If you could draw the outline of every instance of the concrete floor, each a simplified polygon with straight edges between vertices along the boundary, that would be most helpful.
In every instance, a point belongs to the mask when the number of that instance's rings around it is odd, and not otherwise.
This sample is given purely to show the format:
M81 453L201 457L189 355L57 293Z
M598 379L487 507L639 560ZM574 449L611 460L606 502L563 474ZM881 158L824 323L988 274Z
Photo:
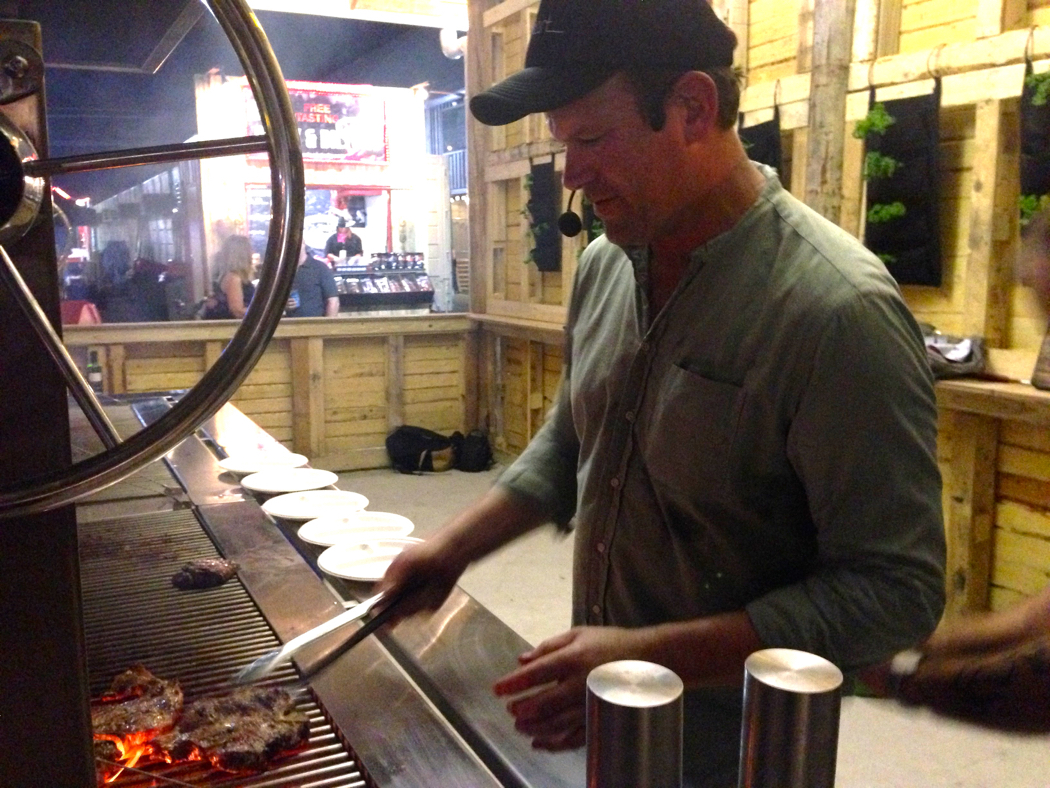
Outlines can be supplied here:
M1026 737L1004 735L935 717L927 712L903 708L890 701L846 697L842 704L836 788L1050 788L1050 736ZM533 645L566 629L570 618L572 537L559 537L553 529L543 529L522 539L468 569L459 585ZM369 510L394 512L410 518L416 525L415 536L425 538L489 488L502 468L474 475L457 471L409 477L386 469L342 474L337 487L365 494L370 500Z

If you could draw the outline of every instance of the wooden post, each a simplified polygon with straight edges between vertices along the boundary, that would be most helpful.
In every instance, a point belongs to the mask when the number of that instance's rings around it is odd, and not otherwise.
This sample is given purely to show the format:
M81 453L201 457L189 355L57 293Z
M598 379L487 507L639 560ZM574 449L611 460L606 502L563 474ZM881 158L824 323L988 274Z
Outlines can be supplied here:
M290 347L292 374L292 436L293 450L309 457L317 457L325 454L324 346L322 337L291 338Z
M387 337L387 359L386 382L387 406L387 420L388 432L404 424L404 335L392 335Z
M472 199L469 204L470 294L470 310L476 313L485 313L490 274L491 252L487 239L485 199ZM468 21L470 33L467 38L467 49L465 59L466 94L468 99L488 88L492 71L490 40L483 18L488 3L484 0L468 0ZM468 111L467 134L468 184L469 193L480 197L486 194L485 168L489 142L487 128L472 118Z
M968 244L969 254L965 277L965 299L963 327L965 333L983 336L989 346L1005 346L1008 340L1009 298L1011 289L1011 273L1003 251L1004 244L1009 245L1010 237L1003 238L997 222L997 195L1002 193L998 183L1006 176L1003 165L1004 133L1004 100L981 101L976 105L975 141ZM1009 201L1016 215L1015 201Z
M950 467L945 479L948 508L946 514L948 553L946 572L947 586L946 618L988 608L992 556L992 532L995 518L996 494L995 486L999 422L996 418L953 411L948 418L952 440Z
M108 362L108 366L109 384L107 389L108 393L115 394L122 394L127 392L126 383L125 365L126 353L125 345L109 345L107 354Z
M815 210L836 223L840 220L841 210L846 98L852 49L852 34L855 0L816 0L814 10L811 87L809 99L809 124L806 161L805 202Z

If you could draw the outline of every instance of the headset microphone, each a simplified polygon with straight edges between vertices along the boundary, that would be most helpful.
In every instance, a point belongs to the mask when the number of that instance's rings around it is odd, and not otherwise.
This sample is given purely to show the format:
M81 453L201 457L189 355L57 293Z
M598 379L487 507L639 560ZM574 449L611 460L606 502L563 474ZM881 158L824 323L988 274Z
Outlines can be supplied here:
M577 190L573 190L570 195L565 212L560 215L557 221L557 225L559 230L564 236L572 238L578 235L583 230L583 224L580 216L571 210L572 202Z

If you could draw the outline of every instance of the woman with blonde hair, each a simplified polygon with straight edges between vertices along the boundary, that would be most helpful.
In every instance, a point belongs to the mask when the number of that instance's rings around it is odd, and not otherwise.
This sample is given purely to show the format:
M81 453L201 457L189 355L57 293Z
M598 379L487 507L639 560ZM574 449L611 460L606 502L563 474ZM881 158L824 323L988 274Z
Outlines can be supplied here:
M234 235L226 238L215 257L215 266L216 278L213 284L213 295L209 297L204 314L206 319L239 319L244 317L256 287L252 284L253 273L252 250L249 238L242 235Z

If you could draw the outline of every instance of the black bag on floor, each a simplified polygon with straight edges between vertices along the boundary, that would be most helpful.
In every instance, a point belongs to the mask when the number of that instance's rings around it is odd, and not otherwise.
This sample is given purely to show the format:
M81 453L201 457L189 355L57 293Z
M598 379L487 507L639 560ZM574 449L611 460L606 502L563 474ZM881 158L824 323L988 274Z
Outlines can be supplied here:
M457 447L457 454L456 469L468 472L479 472L487 470L491 467L493 460L493 454L487 437L482 430L473 430L468 435L463 436Z
M385 442L388 454L395 470L408 474L426 471L444 471L453 467L455 456L452 439L422 427L404 425L397 428L388 435Z

